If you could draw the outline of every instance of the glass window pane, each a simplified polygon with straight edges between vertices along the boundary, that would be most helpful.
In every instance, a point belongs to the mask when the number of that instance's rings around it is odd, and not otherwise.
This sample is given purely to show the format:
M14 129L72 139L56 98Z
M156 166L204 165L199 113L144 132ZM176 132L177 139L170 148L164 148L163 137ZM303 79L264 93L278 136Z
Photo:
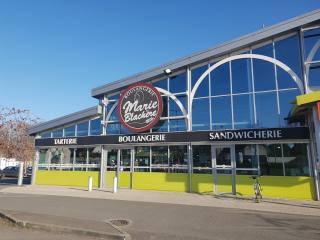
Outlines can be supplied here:
M198 88L196 92L195 97L204 97L209 96L209 78L207 75L206 77L202 82ZM208 68L208 65L204 65L204 66L199 67L192 70L191 72L192 88L193 88L197 81L201 76Z
M165 96L162 96L163 104L163 111L161 117L167 117L168 115L168 105L169 97Z
M120 165L124 171L129 171L131 166L131 149L121 149L120 152Z
M210 73L211 87L211 95L214 96L219 95L223 95L230 94L230 74L229 63L225 63L214 70Z
M40 134L41 138L51 138L51 132L44 132Z
M266 92L264 93L258 93L255 95L256 101L256 106L257 126L260 127L265 127L263 128L272 127L277 127L281 124L279 124L279 119L277 103L277 97L276 92Z
M174 100L170 98L169 101L169 105L170 103L169 108L170 116L184 116L184 115L177 104ZM177 99L181 102L187 112L187 97L185 96L177 96Z
M117 106L112 112L109 118L109 119L106 120L108 121L119 121L117 111ZM116 103L109 103L106 108L106 117L107 117L112 108Z
M235 129L244 128L250 128L254 126L254 122L253 103L253 99L252 94L243 94L245 95L241 95L233 96L233 101L234 121L234 127Z
M258 150L260 166L260 170L262 175L264 175L283 176L283 167L282 154L281 145L279 144L263 144L259 145L256 146L258 146Z
M101 149L100 147L97 147L93 148L88 148L89 154L89 164L100 164L101 160Z
M259 91L272 90L276 89L275 71L274 64L263 60L257 59L253 59L253 65L254 81L255 91ZM262 47L255 49L251 50L253 54L258 54L266 56L273 58L273 44L269 44Z
M74 149L72 148L68 149L70 148L63 148L61 153L62 157L61 155L62 164L72 164L73 162L74 153Z
M56 129L58 130L54 130L52 133L52 137L54 138L57 137L55 138L59 137L63 137L63 130L61 129Z
M275 42L275 51L276 59L277 59L282 62L288 66L301 78L301 71L300 53L299 40L298 35L295 35L288 38L278 41ZM284 71L283 70L279 70L279 67L277 67L278 81L278 85L279 89L283 89L287 88L296 87L296 85L291 76Z
M184 72L176 76L170 77L169 82L170 92L173 93L186 92L187 88L187 76L186 72Z
M112 96L108 96L108 100L118 100L120 96L120 94L116 94Z
M319 61L320 59L320 53L319 48L318 48L314 45L318 45L320 40L320 28L315 29L309 30L304 32L304 44L305 60L312 61ZM314 47L316 48L315 49L312 54L311 52Z
M240 93L251 92L252 90L252 86L251 67L251 63L250 59L238 59L240 60L235 60L231 62L232 74L232 85L233 93Z
M193 159L193 167L203 167L212 168L211 155L211 146L209 145L194 145L193 147L192 145Z
M108 123L107 126L107 134L120 134L120 124L118 123Z
M76 148L76 152L75 163L78 164L86 164L87 154L87 149L85 148L78 148L77 150Z
M286 119L289 116L290 112L294 106L294 104L293 104L296 98L296 96L300 95L300 94L299 90L289 90L287 91L279 91L279 95L280 113L280 122L281 126L285 127L290 125Z
M50 164L60 164L61 159L62 149L58 148L50 148Z
M229 96L225 97L217 97L211 98L212 116L212 129L231 129L232 127L232 121L231 102L231 98L232 97Z
M64 136L66 137L70 137L75 136L75 125L68 127L64 129Z
M39 152L39 164L45 164L49 163L49 153L48 149L40 149Z
M84 122L84 123L77 124L77 136L88 136L88 122Z
M257 168L258 166L258 161L256 149L256 145L236 145L235 148L236 164L236 168Z
M101 118L96 118L98 119L91 120L90 125L90 135L101 135L102 131L102 129Z
M307 144L283 144L283 149L285 168L285 172L286 176L309 176L309 170L307 154Z
M320 85L320 66L311 66L309 69L309 74L308 78L309 77L308 81L309 87L318 87L319 89Z
M159 120L157 124L152 128L152 132L168 132L168 121L166 120Z
M108 170L114 170L116 168L117 164L118 150L114 149L110 149L112 150L108 150L107 157L107 164Z
M171 119L169 124L170 132L186 131L187 130L186 123L185 119Z
M139 147L135 147L135 164L134 162L135 167L143 167L150 166L150 147L146 146L141 146Z
M195 99L193 100L192 111L192 126L193 130L206 130L210 129L210 118L209 113L210 115L209 106L209 100L208 98L205 98L201 99Z
M170 160L169 158L170 167L187 167L188 163L188 157L187 150L187 146L169 146L170 154Z
M152 167L159 167L164 166L168 167L168 147L166 146L153 146L155 147L151 147L152 153ZM154 166L155 165L157 166Z
M160 80L156 82L155 81L152 85L155 87L158 87L163 89L168 90L168 79L166 78L167 79Z

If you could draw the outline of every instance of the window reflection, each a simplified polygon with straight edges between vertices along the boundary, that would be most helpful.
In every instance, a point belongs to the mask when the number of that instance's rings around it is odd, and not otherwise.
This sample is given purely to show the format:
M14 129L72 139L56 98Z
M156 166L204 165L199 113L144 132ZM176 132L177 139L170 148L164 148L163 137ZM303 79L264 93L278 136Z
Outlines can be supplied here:
M202 97L209 96L209 78L207 75L206 77L199 86L196 92L195 97ZM199 67L192 70L191 72L192 88L193 88L197 81L201 76L208 68L208 65L204 65L204 66Z
M233 96L234 122L234 129L249 128L253 126L254 126L253 102L252 94L246 94L242 95L239 95Z
M251 64L250 59L238 59L240 60L235 60L231 62L232 76L232 81L233 93L240 93L251 92L252 90L252 85L251 68Z
M77 124L77 136L88 136L88 122L82 122L84 123Z
M170 91L171 93L175 93L186 92L187 88L187 76L186 72L184 72L180 74L179 75L170 77L169 81L169 85Z
M230 72L229 63L225 63L214 70L210 73L211 87L211 95L214 96L219 95L223 95L230 94Z
M75 136L75 125L68 127L64 129L64 136L68 137Z
M101 118L96 118L98 119L91 120L90 125L90 135L100 135L102 131Z
M212 129L231 129L232 127L232 123L231 102L231 98L232 97L229 96L225 97L215 97L211 99L212 115Z
M256 99L256 106L257 126L260 127L265 127L263 128L272 127L276 127L280 125L280 121L278 113L277 102L277 97L276 92L267 92L265 93L256 93L255 97Z
M298 34L295 35L285 39L281 40L275 42L275 52L276 58L288 66L301 78L301 72L300 51ZM277 71L278 85L279 89L282 89L296 87L296 85L291 76L284 71L278 67L277 66Z
M209 100L208 98L204 98L202 99L194 99L192 107L192 124L193 130L205 130L210 129L210 118L209 113L210 115L209 108Z
M212 160L211 153L211 145L194 145L196 146L192 146L193 158L193 172L196 173L212 173L212 165L211 158ZM202 168L204 168L204 172L203 170Z

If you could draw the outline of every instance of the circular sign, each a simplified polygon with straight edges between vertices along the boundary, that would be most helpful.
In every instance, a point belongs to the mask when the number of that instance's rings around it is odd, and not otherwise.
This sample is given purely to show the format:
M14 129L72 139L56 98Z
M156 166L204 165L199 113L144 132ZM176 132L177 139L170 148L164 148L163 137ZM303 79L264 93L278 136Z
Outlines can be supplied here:
M150 84L144 83L139 83L131 86L122 92L119 102L118 107L118 114L121 124L125 127L134 132L143 132L148 130L152 128L159 120L162 113L163 107L162 99L157 89Z

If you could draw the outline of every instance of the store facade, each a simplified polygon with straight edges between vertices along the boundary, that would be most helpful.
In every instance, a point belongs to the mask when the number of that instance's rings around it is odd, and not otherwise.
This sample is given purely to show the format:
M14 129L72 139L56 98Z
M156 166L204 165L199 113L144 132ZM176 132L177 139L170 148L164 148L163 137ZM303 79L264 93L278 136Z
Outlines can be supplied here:
M247 196L253 194L251 175L262 175L261 180L264 196L268 197L302 199L319 199L319 123L317 103L320 99L317 89L320 85L320 73L318 64L320 56L320 11L314 11L208 50L187 57L148 71L93 89L91 95L99 101L97 106L31 127L29 131L30 135L36 136L35 143L37 150L34 167L33 183L78 186L86 186L88 177L93 176L95 187L112 187L113 177L118 176L120 188L191 192L220 194L229 193Z

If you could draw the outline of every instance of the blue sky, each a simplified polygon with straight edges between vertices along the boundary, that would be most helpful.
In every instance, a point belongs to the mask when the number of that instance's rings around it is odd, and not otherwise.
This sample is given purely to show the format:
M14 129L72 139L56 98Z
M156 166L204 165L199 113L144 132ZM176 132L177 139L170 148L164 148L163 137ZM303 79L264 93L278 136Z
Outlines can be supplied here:
M263 24L268 26L313 10L320 7L320 0L244 0L240 1L170 0L153 1L149 0L85 0L0 0L0 81L1 85L0 105L28 109L34 114L44 120L48 120L89 107L96 105L97 101L89 96L92 88L129 76L178 58L260 29Z

